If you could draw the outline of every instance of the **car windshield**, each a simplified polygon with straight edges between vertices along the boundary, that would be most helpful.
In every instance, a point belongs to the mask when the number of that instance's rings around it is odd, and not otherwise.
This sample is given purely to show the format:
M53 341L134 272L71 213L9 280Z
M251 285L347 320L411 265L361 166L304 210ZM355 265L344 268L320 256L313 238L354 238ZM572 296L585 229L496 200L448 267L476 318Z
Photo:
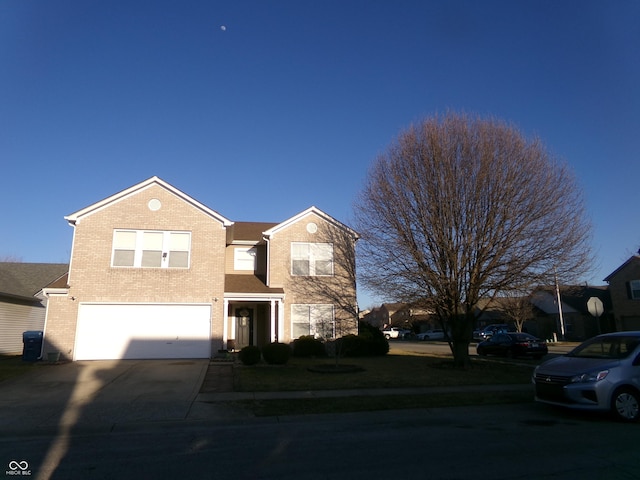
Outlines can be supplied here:
M633 352L640 343L640 337L634 336L604 336L606 337L595 338L580 345L566 355L571 357L592 358L602 358L621 359L625 358L632 352Z

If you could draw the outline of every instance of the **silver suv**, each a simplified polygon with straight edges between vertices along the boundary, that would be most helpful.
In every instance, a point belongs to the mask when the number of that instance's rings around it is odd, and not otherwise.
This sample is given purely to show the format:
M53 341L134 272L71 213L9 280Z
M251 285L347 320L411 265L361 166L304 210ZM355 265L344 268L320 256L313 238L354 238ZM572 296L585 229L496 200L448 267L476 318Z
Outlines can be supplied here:
M610 411L618 418L625 421L637 421L640 416L640 331L603 334L586 341L567 354L547 361L535 368L532 380L535 385L535 401L576 409Z

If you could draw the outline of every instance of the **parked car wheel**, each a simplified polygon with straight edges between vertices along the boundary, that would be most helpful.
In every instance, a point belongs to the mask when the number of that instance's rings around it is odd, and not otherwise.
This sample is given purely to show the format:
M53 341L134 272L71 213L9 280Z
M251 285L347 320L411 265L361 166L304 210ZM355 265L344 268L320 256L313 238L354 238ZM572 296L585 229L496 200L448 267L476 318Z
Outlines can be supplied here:
M628 387L624 387L619 389L614 393L612 401L612 410L615 416L622 421L631 422L636 422L640 417L640 395L634 390Z

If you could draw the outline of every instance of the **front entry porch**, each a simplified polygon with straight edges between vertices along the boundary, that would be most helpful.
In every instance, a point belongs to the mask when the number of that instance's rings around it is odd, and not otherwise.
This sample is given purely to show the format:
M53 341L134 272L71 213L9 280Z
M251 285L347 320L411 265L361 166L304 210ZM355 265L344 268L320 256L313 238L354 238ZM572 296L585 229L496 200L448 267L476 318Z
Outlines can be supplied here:
M224 299L224 320L223 343L228 351L238 351L249 345L261 346L282 340L284 315L283 308L283 297L258 298L249 296L231 297Z

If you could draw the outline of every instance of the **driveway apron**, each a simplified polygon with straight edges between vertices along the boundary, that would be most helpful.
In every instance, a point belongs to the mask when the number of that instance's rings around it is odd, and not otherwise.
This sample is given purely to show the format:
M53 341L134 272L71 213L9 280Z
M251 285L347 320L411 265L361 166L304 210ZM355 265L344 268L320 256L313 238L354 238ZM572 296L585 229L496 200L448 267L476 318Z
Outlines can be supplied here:
M0 431L27 431L55 429L63 426L67 429L86 428L107 428L119 423L156 422L186 419L200 389L210 361L197 359L173 359L168 360L84 361L54 365L42 364L25 376L0 383Z

